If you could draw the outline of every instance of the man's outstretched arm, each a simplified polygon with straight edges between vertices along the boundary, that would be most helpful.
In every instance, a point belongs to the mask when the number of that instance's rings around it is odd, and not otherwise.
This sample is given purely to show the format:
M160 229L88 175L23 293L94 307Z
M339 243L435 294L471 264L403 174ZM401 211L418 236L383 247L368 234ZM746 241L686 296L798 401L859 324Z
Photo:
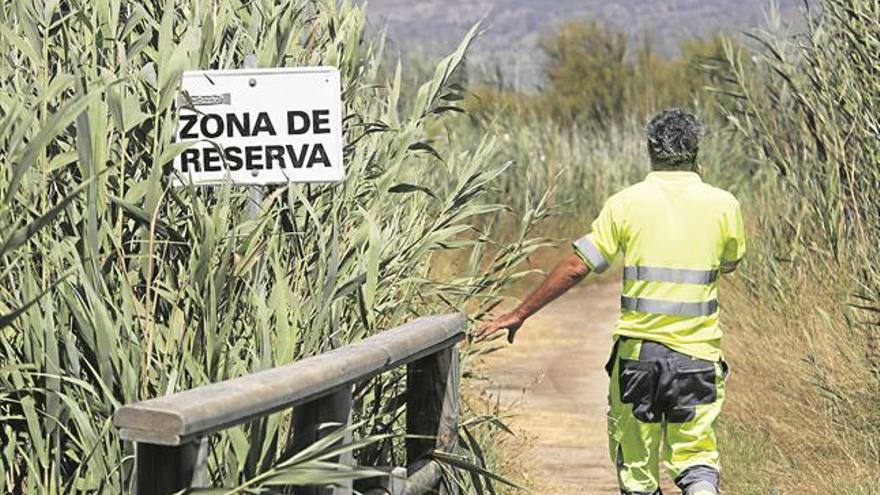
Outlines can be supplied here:
M505 329L508 329L508 341L512 344L516 333L526 319L560 296L584 278L590 272L589 268L577 254L573 254L566 259L559 263L535 291L530 294L513 310L483 325L475 335L476 340L484 340L495 333Z

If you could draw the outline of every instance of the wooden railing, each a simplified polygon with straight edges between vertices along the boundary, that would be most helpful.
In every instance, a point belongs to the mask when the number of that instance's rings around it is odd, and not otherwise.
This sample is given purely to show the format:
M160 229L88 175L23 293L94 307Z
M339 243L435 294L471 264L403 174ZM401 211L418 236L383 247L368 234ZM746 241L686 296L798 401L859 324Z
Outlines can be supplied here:
M442 468L430 455L434 450L453 451L457 441L457 419L459 407L459 358L456 344L464 338L467 319L463 313L422 318L338 349L288 365L124 406L115 412L113 421L122 439L135 442L135 494L140 495L169 494L190 487L204 487L207 480L207 435L288 408L293 408L292 452L300 451L331 432L318 427L324 423L350 424L352 385L399 366L407 365L406 469L397 468L384 480L379 480L366 492L375 494L410 495L432 492L455 493L454 483L442 483ZM353 491L349 484L341 487L310 486L293 488L296 494L347 495Z

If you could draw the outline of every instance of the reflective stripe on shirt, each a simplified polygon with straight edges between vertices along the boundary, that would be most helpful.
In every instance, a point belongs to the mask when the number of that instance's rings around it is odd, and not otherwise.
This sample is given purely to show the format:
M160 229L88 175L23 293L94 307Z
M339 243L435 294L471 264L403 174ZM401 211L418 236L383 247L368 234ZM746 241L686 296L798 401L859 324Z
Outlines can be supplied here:
M712 270L679 269L673 268L640 266L628 266L624 268L624 280L639 281L645 281L668 282L685 284L708 285L714 283L718 277L718 270Z
M714 299L709 301L697 302L686 302L621 296L621 307L628 310L649 313L653 313L680 316L708 316L714 314L718 309L718 302Z

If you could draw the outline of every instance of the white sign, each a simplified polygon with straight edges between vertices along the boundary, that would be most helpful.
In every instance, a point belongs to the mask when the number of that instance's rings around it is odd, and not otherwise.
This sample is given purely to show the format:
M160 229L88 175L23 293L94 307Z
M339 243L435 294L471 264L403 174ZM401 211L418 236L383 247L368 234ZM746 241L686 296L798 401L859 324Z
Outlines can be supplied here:
M341 97L339 73L336 68L312 67L307 68L252 69L215 71L188 71L183 74L178 104L179 117L176 142L193 142L192 146L176 157L172 166L178 184L215 185L231 180L233 184L263 185L296 182L333 182L344 180L342 141Z

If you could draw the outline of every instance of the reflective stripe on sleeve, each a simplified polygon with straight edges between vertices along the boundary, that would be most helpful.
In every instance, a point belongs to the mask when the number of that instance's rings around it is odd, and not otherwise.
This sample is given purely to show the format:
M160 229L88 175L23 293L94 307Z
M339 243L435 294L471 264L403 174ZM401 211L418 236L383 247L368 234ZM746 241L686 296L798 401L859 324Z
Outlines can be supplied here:
M718 309L718 302L714 299L709 301L699 302L686 302L641 298L622 296L621 301L622 308L639 312L652 313L681 316L708 316L714 314Z
M624 268L624 280L654 281L661 282L668 282L686 284L708 285L714 283L718 277L718 270L702 270L641 266L628 266Z
M609 265L599 250L588 237L583 237L573 242L574 247L578 250L583 257L592 264L593 271L600 273L606 270Z

